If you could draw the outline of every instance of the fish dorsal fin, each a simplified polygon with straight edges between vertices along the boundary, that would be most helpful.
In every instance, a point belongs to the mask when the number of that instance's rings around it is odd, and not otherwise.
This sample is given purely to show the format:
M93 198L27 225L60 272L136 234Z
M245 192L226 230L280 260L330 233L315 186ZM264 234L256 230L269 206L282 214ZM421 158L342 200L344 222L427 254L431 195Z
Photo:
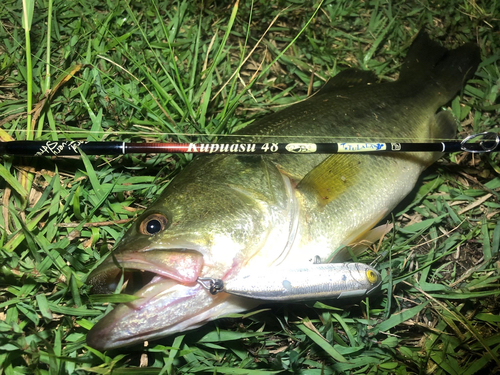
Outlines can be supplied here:
M335 199L343 193L357 181L357 176L360 170L360 161L358 155L345 155L338 154L330 156L326 159L307 174L299 183L297 188L305 192L309 192L316 196L320 206L324 206Z
M354 87L369 85L377 82L378 78L373 72L369 71L365 71L355 68L349 68L339 73L328 81L318 92L318 94L322 94L327 93L341 89L346 89Z

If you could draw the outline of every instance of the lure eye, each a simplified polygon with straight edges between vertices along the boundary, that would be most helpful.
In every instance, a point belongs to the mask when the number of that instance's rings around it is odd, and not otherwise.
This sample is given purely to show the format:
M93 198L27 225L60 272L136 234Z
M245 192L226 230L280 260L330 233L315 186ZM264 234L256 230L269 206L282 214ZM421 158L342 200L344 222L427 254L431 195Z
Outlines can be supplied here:
M374 271L370 270L368 270L367 269L366 274L368 280L371 284L375 284L378 280L378 276L377 275Z
M160 213L155 213L148 216L140 222L139 229L140 233L146 235L152 236L164 230L168 227L169 223L168 218Z

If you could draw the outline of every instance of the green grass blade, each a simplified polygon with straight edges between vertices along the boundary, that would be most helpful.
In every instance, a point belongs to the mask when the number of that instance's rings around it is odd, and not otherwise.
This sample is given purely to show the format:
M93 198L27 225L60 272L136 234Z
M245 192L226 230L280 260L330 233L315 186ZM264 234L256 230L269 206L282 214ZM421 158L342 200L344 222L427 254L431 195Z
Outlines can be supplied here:
M341 362L347 362L347 359L345 358L332 346L322 337L315 332L308 328L303 324L297 324L297 328L303 332L315 343L319 346L329 355L336 361Z

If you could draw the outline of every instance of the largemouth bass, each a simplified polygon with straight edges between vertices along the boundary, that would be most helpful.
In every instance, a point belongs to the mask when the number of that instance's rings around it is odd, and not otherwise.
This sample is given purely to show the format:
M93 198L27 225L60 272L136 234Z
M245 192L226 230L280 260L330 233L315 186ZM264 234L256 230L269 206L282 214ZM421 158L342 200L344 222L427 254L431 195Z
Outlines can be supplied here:
M333 155L264 155L260 156L214 155L198 157L173 180L154 204L138 218L121 240L113 254L91 273L88 280L97 293L113 292L123 270L130 285L139 271L144 280L133 302L120 304L92 328L87 337L89 346L103 350L139 343L197 327L220 316L253 308L257 304L255 300L223 293L211 294L196 280L205 278L229 281L243 274L286 267L291 269L310 264L336 261L341 255L337 249L361 239L412 190L421 172L440 157L440 153L418 153L372 155L341 154ZM475 71L479 62L479 48L471 43L453 50L447 50L420 33L410 48L397 81L389 83L377 83L377 77L371 72L349 69L338 74L311 98L249 125L231 142L292 142L298 140L312 142L329 140L336 142L362 137L364 141L395 139L422 141L453 138L456 132L456 121L449 112L437 110L453 98Z

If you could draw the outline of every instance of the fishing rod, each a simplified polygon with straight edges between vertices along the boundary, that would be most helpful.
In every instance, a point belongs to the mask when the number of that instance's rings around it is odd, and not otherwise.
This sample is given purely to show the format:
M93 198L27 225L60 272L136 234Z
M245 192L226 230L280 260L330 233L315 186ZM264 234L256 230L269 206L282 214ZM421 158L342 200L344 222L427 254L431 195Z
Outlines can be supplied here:
M82 152L88 155L121 155L139 153L154 153L158 154L171 153L212 154L320 154L353 153L402 152L457 152L484 153L500 151L500 136L490 131L471 135L460 141L432 142L425 143L377 142L369 142L355 143L347 142L325 143L298 142L290 143L162 143L142 143L106 141L16 141L0 142L0 155L10 155L34 157L47 156L65 156L78 155Z

